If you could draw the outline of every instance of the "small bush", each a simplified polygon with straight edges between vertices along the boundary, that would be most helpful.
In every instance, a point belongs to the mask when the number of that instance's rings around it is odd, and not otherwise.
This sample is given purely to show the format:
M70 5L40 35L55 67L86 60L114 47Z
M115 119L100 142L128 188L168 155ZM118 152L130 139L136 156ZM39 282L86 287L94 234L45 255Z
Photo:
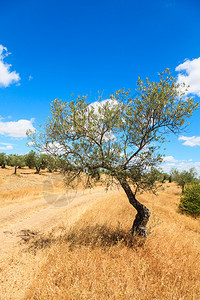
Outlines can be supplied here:
M189 214L195 216L200 216L200 184L193 184L185 187L184 193L180 200L179 208L181 212Z

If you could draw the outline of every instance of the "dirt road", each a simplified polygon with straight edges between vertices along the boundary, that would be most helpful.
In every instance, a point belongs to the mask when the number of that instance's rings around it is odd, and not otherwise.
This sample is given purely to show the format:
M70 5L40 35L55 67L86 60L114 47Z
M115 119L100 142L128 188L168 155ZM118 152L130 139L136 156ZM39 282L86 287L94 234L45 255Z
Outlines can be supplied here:
M69 227L73 225L84 212L92 205L103 197L108 197L118 192L118 190L114 190L106 192L104 187L99 187L92 190L79 191L77 192L60 195L55 195L48 198L42 195L39 200L34 200L36 201L20 204L14 204L0 209L0 258L3 254L7 254L16 247L16 243L20 241L20 232L26 230L37 231L45 233L60 223L64 222L65 225L67 222Z
M37 257L30 256L30 254L24 252L25 245L21 243L23 232L29 231L33 232L46 233L50 231L57 226L65 226L67 229L74 225L77 220L93 205L103 198L111 197L115 194L120 192L117 189L106 192L104 187L97 187L96 189L80 191L61 195L41 195L37 200L29 201L26 203L21 203L9 205L0 209L0 285L0 299L22 299L24 293L36 271L40 266L42 262L39 256Z

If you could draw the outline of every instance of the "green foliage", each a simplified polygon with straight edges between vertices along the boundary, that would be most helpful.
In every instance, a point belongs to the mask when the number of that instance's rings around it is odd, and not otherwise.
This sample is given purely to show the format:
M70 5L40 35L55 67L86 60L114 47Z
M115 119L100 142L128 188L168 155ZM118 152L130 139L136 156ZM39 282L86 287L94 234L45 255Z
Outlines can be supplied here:
M180 93L180 87L175 80L170 74L168 69L164 72L159 74L160 78L158 82L152 82L147 78L146 83L139 78L137 84L137 96L133 97L130 90L126 91L123 89L117 91L106 100L88 105L86 96L64 102L57 99L51 104L51 116L40 133L33 133L29 132L29 137L37 150L44 149L47 153L57 155L64 162L62 166L67 176L68 184L85 171L91 180L94 175L94 170L105 170L111 179L107 184L113 184L113 177L120 182L127 180L135 186L135 191L140 189L144 190L153 189L156 176L151 174L156 166L162 161L162 157L157 150L164 141L168 132L178 133L183 127L187 118L191 116L193 112L197 107L193 100L189 97L183 99L184 95Z
M7 156L7 164L8 166L12 166L12 168L15 164L14 163L14 159L13 154L11 154Z
M163 174L162 172L162 177L161 182L164 183L167 179L169 182L169 175L168 174L164 172Z
M100 171L101 170L97 169L88 168L89 177L90 175L91 177L91 178L97 181L101 180L100 179Z
M31 169L33 169L35 167L36 153L36 151L35 153L32 149L28 154L25 155L25 160L26 166L27 166Z
M45 154L36 154L35 157L35 163L36 173L39 173L41 169L45 169L48 165L48 156Z
M22 168L26 166L30 168L31 169L36 168L37 173L39 173L41 169L49 168L48 169L51 173L55 170L60 169L62 164L61 160L57 157L48 154L36 153L35 151L31 150L30 152L24 155L20 155L14 154L7 155L4 153L0 153L0 166L4 169L6 165L10 166L15 167L15 172L17 168Z
M52 155L44 154L37 153L32 150L27 154L25 156L25 161L27 166L32 169L35 168L36 168L37 173L39 173L41 168L42 169L48 168L49 172L52 172L60 167L60 160Z
M184 192L180 200L179 208L181 212L192 215L193 216L200 216L200 184L193 184L185 187Z
M161 183L163 183L167 180L170 180L169 175L161 170L154 168L153 173L154 173L156 177L155 180Z
M153 182L158 181L158 182L162 182L163 178L163 174L160 170L156 168L152 168L150 172L149 171L148 176L149 176L153 179L151 179Z
M177 183L182 189L182 193L184 192L184 188L186 184L189 184L197 182L199 180L195 177L197 176L197 172L196 172L195 168L190 168L190 170L188 171L184 170L180 172L176 169L172 169L170 173L173 181L177 182Z
M22 168L26 166L24 155L18 155L18 161L17 165L18 163L18 168Z
M7 163L7 157L5 153L0 153L0 165L2 168L6 168L5 167Z
M47 167L50 173L51 172L56 171L56 170L61 168L61 162L59 158L52 155L46 155L47 165Z
M14 174L18 173L17 172L17 168L21 168L26 166L25 159L23 155L11 154L7 156L7 165L10 166L15 167L15 171Z
M24 156L23 155L11 154L9 155L8 155L7 159L7 163L8 165L14 167L12 166L18 167L20 168L25 167L26 164L25 163Z

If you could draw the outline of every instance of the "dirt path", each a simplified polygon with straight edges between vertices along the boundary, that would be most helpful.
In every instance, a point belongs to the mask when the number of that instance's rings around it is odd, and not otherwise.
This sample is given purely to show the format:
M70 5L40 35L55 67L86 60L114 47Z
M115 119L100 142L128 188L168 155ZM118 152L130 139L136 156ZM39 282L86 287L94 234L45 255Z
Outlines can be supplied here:
M104 187L98 187L92 190L80 191L78 192L60 196L56 195L50 196L46 195L37 200L31 202L20 204L14 204L0 209L0 218L1 222L0 227L0 299L22 299L24 293L36 271L42 262L43 257L32 257L23 251L25 246L20 242L22 232L30 230L32 232L46 233L50 231L55 227L63 224L67 228L71 228L85 212L90 207L105 197L110 197L120 191L114 190L106 192Z
M72 220L71 220L73 214L73 220L77 220L77 215L73 213L70 218L69 217L69 213L76 208L79 208L79 215L85 212L94 202L99 200L103 196L107 196L117 192L118 191L110 191L106 193L102 186L92 190L80 191L78 192L60 196L56 195L49 197L49 199L42 197L38 200L29 203L19 204L14 204L0 209L0 218L1 222L0 227L0 258L2 254L9 253L16 245L16 244L20 239L19 235L22 230L42 231L43 233L48 231L52 228L56 226L59 222L68 220L70 227Z

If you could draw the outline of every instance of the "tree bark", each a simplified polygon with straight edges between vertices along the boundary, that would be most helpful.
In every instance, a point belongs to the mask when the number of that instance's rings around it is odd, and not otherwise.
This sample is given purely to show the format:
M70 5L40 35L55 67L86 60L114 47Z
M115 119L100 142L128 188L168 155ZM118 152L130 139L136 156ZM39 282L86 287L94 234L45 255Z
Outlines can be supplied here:
M148 222L150 215L151 214L148 208L140 203L138 200L136 200L135 196L132 191L128 183L125 179L118 179L127 196L129 200L129 202L137 211L137 213L131 229L131 233L140 236L146 237L147 235L147 231L146 226Z
M40 167L37 167L36 165L36 170L35 174L39 174L40 172Z
M14 173L16 176L17 172L17 166L15 166L15 170Z

